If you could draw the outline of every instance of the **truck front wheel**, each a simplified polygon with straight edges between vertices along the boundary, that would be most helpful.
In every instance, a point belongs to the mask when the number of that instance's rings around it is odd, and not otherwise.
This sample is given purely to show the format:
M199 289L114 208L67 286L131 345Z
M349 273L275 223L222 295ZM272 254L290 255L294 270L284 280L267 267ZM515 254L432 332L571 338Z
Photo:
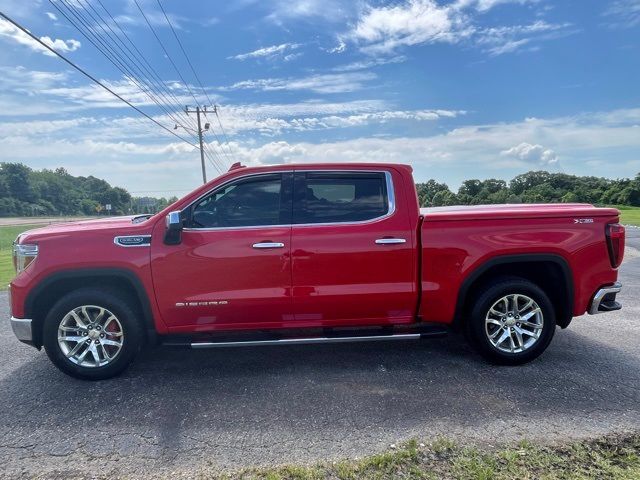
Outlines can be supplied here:
M61 371L73 377L91 380L100 380L113 377L121 373L131 362L140 349L142 337L142 330L131 307L116 294L93 289L82 289L70 293L56 303L45 318L43 334L44 347L49 358Z
M500 364L517 365L531 361L544 352L554 335L556 326L553 306L545 292L535 284L527 280L519 278L503 278L496 283L485 288L475 299L467 325L469 338L473 346L489 361Z

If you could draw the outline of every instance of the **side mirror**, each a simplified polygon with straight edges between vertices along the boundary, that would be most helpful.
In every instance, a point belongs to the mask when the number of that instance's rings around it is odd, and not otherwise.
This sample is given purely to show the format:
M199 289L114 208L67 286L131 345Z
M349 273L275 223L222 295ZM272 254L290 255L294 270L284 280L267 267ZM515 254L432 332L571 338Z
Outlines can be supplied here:
M176 245L181 243L181 234L184 226L181 211L171 211L166 217L166 230L164 239L164 243L168 245Z

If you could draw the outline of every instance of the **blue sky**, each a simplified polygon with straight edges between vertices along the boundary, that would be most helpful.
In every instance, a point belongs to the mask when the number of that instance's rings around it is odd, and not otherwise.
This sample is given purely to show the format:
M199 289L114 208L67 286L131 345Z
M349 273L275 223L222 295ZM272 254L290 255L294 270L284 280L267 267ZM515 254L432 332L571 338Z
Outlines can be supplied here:
M140 7L169 53L168 59L133 0L74 0L36 1L0 0L0 10L18 21L171 130L195 141L189 129L173 129L175 122L191 127L193 120L178 112L178 104L217 103L224 134L213 115L207 117L214 131L207 133L209 177L235 160L248 164L324 161L386 161L412 164L418 181L434 178L456 188L464 178L508 178L532 169L612 177L631 177L640 171L640 0L400 0L392 1L281 0L195 1L160 0L196 71L195 78L156 0L137 0ZM195 148L164 131L43 50L6 22L0 24L0 161L21 161L35 168L64 166L73 174L98 176L140 195L182 195L200 183L199 155ZM124 30L162 82L143 78L140 60L124 76L60 13L59 8L77 23L79 17L107 44L110 31ZM151 97L138 87L152 83Z

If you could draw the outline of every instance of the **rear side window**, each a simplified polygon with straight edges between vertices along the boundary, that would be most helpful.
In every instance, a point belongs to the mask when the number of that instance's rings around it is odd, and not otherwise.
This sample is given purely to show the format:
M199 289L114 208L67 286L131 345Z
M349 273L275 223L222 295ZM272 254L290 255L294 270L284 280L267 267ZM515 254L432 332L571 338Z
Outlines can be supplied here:
M343 172L308 172L297 174L294 190L294 223L299 224L328 223L338 223L364 221L383 216L388 213L389 206L385 172Z
M282 181L281 175L264 175L251 178L243 179L219 188L192 206L190 228L214 228L276 225L281 223Z

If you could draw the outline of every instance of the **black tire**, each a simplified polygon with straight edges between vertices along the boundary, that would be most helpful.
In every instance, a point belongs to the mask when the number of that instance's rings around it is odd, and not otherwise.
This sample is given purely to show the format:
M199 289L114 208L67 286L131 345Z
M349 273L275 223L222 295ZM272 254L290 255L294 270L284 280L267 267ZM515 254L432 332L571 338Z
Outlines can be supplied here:
M505 365L520 365L532 361L543 353L553 338L556 327L555 315L553 306L546 293L534 283L518 277L501 277L495 283L488 285L477 295L470 311L470 315L467 321L467 337L473 347L485 358L493 363ZM525 296L535 301L541 312L542 320L542 330L537 338L529 347L518 352L509 352L501 350L512 346L511 339L507 338L503 344L498 347L493 344L489 337L493 333L500 328L499 337L506 330L506 326L500 326L486 325L486 318L492 306L505 297L516 294ZM514 321L513 316L509 318L504 317L505 323ZM519 334L521 338L534 338L527 335ZM519 329L518 333L522 332L521 324L517 324ZM518 340L513 331L516 345ZM527 327L528 330L535 331L535 329ZM511 328L515 329L517 325L513 325Z
M143 329L132 308L117 292L103 291L93 288L75 290L61 298L51 309L45 318L43 330L43 342L46 353L50 359L62 372L73 377L86 380L102 380L114 377L123 372L131 363L139 351L143 342ZM117 318L122 330L122 345L120 349L110 362L102 366L83 366L73 362L64 354L58 342L58 329L64 317L73 310L84 305L90 305L104 308L112 313Z

